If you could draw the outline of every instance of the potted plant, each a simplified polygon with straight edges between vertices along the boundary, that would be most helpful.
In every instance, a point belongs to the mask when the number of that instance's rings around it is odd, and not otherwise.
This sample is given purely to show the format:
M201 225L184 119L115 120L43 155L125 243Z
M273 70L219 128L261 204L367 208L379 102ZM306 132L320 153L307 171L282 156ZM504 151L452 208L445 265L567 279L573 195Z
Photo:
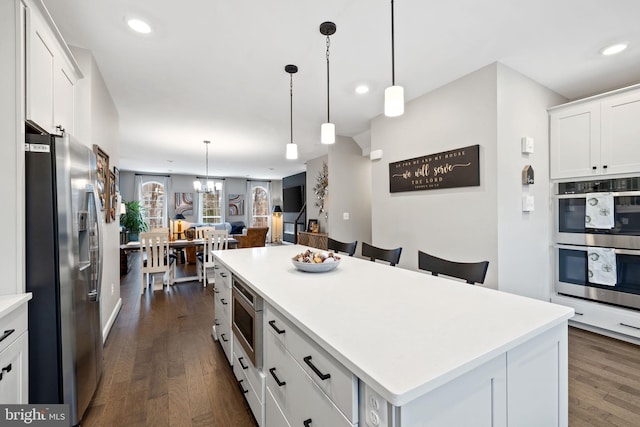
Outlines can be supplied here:
M120 223L128 233L129 239L131 241L139 241L139 233L149 230L144 215L144 208L139 201L132 201L130 202L125 202L126 212L121 216Z

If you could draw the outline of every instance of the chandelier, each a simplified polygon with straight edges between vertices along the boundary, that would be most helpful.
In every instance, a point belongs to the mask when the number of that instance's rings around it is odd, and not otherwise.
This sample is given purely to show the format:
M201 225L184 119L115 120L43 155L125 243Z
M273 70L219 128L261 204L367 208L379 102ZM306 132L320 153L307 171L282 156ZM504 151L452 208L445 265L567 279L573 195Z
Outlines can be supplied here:
M210 141L206 140L202 142L204 142L206 149L206 155L205 159L206 167L206 175L204 183L198 178L193 182L194 190L199 193L211 193L215 191L215 185L214 181L210 180L209 179L208 167L209 161L209 152L208 148L209 148Z

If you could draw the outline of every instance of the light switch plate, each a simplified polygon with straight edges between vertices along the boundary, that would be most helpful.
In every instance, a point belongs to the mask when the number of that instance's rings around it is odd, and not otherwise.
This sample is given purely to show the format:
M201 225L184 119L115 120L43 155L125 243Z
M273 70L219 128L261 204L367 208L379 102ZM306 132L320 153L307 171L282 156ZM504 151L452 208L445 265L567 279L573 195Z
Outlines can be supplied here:
M528 212L533 211L535 210L534 199L534 195L524 194L522 196L522 211L524 212Z
M344 212L343 215L343 220L349 220L349 214L348 212Z
M529 153L534 153L534 139L530 137L522 137L521 140L521 149L522 153L531 154Z

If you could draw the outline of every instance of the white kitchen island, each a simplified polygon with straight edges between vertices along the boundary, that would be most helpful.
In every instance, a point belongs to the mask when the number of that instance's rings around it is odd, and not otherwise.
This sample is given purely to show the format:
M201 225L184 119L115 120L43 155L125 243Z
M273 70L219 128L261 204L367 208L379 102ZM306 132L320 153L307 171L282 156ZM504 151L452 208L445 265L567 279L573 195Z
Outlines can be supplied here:
M314 274L297 271L290 260L307 247L287 245L214 252L217 266L226 275L238 278L264 299L265 307L257 349L264 352L263 365L246 370L255 374L242 377L245 366L246 357L240 345L222 347L236 355L231 358L237 377L252 385L257 398L252 407L260 425L317 427L342 425L411 427L416 426L564 426L568 425L567 366L567 321L574 312L569 308L378 263L344 256L338 268L331 272ZM266 390L260 388L252 377L266 378ZM231 281L216 281L216 288L231 287ZM223 324L233 324L229 318Z

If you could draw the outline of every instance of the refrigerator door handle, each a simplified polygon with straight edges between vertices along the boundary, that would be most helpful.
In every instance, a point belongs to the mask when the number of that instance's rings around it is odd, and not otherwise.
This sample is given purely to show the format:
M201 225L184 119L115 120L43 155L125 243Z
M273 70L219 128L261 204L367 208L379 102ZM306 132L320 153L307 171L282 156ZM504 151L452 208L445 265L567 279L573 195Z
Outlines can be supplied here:
M99 297L101 290L103 255L103 239L100 218L100 211L99 198L97 192L97 186L93 185L90 185L87 192L90 200L88 203L93 205L91 206L96 214L92 217L96 219L94 224L90 224L91 228L95 230L97 239L97 261L96 259L97 268L95 272L95 282L93 283L89 293L89 297L91 301L97 301Z

